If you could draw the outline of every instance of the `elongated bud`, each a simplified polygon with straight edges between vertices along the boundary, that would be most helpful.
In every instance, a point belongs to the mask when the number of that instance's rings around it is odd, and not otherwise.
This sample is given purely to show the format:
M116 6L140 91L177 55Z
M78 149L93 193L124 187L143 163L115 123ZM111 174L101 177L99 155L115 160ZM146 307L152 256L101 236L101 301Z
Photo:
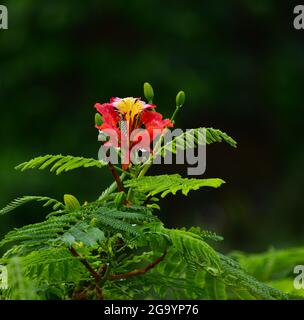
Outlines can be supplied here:
M95 116L95 125L100 126L101 126L102 122L103 124L103 119L101 115L98 113L96 113Z
M181 91L177 94L176 99L176 105L179 106L183 106L185 102L186 96L185 97L185 92L183 91Z
M147 98L148 103L152 103L153 101L154 96L154 92L152 86L147 82L145 82L144 85L144 93L146 100Z
M72 196L74 195L65 194L64 196L64 200L65 208L69 211L74 211L80 209L80 204L76 197Z

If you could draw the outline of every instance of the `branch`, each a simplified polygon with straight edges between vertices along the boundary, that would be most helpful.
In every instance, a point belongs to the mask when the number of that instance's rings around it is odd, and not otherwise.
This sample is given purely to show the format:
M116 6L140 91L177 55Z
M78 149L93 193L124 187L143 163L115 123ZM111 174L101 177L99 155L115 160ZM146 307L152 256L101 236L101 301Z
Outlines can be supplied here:
M93 268L85 258L81 257L81 256L72 246L69 250L73 256L77 257L80 261L86 268L93 277L95 279L96 283L95 287L96 295L99 300L103 300L103 294L102 289L99 285L99 281L101 280L101 275L93 269Z
M85 258L81 257L81 255L77 253L77 251L72 247L68 249L72 254L74 256L78 258L79 258L80 262L84 265L89 272L94 278L97 282L100 280L100 276L93 268Z
M126 279L133 276L141 275L147 272L154 267L160 263L165 257L167 253L167 250L165 250L162 256L157 259L153 262L149 264L145 267L141 269L136 269L130 272L124 274L110 275L108 278L108 280L115 280L122 279Z
M100 300L104 300L104 298L103 294L102 289L97 282L95 288L97 298Z
M119 192L124 191L124 187L120 178L120 177L117 172L115 168L111 162L109 162L108 165L111 172L116 182L117 186Z

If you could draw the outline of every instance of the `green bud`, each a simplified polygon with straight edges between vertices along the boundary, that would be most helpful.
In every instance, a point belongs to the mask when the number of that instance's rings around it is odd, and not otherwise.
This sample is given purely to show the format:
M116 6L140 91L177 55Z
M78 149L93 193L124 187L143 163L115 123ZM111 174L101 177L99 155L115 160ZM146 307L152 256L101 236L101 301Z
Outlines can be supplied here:
M99 126L103 123L103 119L101 115L98 113L96 113L95 116L95 123L98 127Z
M145 82L144 85L144 93L145 97L149 103L152 103L154 96L154 92L152 86L147 82Z
M176 105L179 106L183 106L185 102L186 96L185 97L185 92L183 91L181 91L177 94L176 99Z
M64 200L65 208L69 211L75 211L80 209L80 204L76 197L72 196L74 195L65 194L64 196Z

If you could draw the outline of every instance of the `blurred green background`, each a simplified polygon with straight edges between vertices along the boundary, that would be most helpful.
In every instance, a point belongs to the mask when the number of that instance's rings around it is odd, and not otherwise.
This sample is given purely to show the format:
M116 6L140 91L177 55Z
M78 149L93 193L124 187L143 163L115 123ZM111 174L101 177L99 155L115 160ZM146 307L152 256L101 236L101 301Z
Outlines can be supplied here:
M293 2L273 0L198 1L122 0L115 1L21 0L2 1L1 5L7 5L9 13L9 30L0 30L0 101L1 105L0 206L21 195L48 195L61 198L64 193L74 194L82 201L95 199L112 180L108 170L88 169L55 176L47 172L39 171L15 172L14 166L40 154L57 153L97 157L99 145L93 123L95 102L105 102L112 96L142 96L142 83L148 80L155 88L157 109L168 117L172 114L176 92L182 88L187 94L187 103L177 119L177 126L184 128L211 126L227 132L239 142L236 151L224 144L208 146L206 177L222 177L227 183L220 189L204 189L191 193L186 199L182 196L167 198L162 202L161 218L170 226L197 225L224 235L223 250L239 249L250 252L268 249L270 245L280 247L303 244L303 206L304 154L302 134L303 120L304 31L296 31L293 27ZM10 228L42 219L47 212L33 203L0 220L0 236ZM170 171L185 173L185 166L154 168L154 173Z

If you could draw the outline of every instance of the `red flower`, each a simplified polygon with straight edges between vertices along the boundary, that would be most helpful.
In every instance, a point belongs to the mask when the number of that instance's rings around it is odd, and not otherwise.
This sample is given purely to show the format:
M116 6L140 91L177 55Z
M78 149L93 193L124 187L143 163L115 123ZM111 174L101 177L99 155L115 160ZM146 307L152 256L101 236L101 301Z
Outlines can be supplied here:
M173 123L168 119L163 120L163 116L159 113L151 110L157 107L151 104L146 103L139 98L130 97L121 99L122 98L111 98L109 103L100 104L96 102L95 107L102 116L104 121L102 125L98 126L96 124L96 128L110 136L110 141L105 143L105 145L111 144L115 147L121 147L122 143L128 140L130 149L141 141L141 137L136 136L134 141L130 143L130 136L133 130L142 128L147 130L150 138L148 142L142 142L146 149L150 151L150 143L167 127L173 127ZM112 139L111 133L109 134L109 129L113 130L118 134L118 139ZM130 163L121 165L126 170Z

